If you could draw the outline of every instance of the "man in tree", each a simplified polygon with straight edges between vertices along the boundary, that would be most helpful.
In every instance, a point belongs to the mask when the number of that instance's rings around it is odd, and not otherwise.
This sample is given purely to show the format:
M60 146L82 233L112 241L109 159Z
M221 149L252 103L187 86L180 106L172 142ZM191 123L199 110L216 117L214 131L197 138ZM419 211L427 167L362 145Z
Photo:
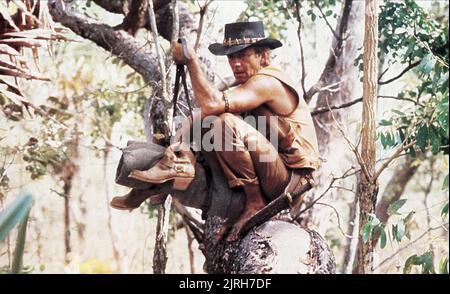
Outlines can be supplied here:
M271 201L284 192L291 192L311 179L311 174L319 165L319 159L316 133L307 105L296 89L292 82L280 69L270 66L270 50L283 46L279 40L266 38L262 22L248 22L230 23L225 26L225 37L223 43L216 43L209 46L209 50L216 55L227 56L236 81L235 87L220 92L208 81L201 69L200 62L192 48L185 48L179 43L172 43L173 58L175 63L186 65L190 76L195 99L201 110L201 120L215 115L213 131L214 149L207 153L202 145L202 152L207 162L216 161L224 172L230 189L241 189L245 192L246 198L243 211L237 219L229 220L217 233L217 238L221 240L231 230L227 240L232 241L236 240L241 229L249 218ZM258 122L258 126L252 126L236 115L253 116ZM145 181L150 175L147 171L133 173L135 177ZM268 139L268 134L260 129L268 130L275 133L276 144L272 144ZM129 201L130 195L116 201ZM135 197L140 201L146 197ZM176 180L176 174L169 175ZM202 137L206 134L202 131Z

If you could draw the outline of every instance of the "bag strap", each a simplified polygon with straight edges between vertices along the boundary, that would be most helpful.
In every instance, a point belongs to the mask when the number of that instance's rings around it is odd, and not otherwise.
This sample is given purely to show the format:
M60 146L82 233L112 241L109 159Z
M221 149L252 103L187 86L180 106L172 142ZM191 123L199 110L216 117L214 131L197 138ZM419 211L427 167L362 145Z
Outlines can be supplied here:
M191 117L193 114L192 107L190 102L189 93L186 80L186 75L185 66L181 64L178 64L176 68L176 73L174 89L172 103L173 101L173 119L176 115L177 107L177 103L180 86L181 81L183 85L183 89L185 93L186 99L190 111ZM185 38L181 38L177 41L182 44L184 56L186 60L188 58L187 54L187 44Z

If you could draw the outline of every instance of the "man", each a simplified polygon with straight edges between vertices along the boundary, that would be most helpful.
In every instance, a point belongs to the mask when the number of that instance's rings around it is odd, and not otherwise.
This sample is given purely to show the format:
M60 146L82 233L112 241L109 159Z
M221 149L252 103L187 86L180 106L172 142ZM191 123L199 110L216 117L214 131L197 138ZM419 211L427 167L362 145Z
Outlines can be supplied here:
M227 56L229 64L236 80L236 86L226 91L219 91L207 79L202 71L199 60L191 47L186 53L179 43L172 43L173 58L176 64L186 64L190 76L195 99L201 110L202 119L208 116L216 116L215 123L224 132L214 133L215 139L223 141L210 152L202 150L207 162L217 161L227 177L229 187L233 189L241 189L245 192L246 198L244 211L237 219L227 223L217 232L217 238L222 239L231 228L227 241L235 241L241 229L248 219L272 200L284 192L287 192L310 176L311 172L317 168L319 164L317 141L312 119L307 106L291 81L281 70L270 66L270 50L283 46L280 41L265 37L263 25L260 21L231 23L225 26L225 38L223 42L210 45L209 49L213 54ZM270 130L275 129L278 146L274 146L262 133L237 116L244 114L262 118ZM138 178L145 180L146 172L138 172ZM228 143L233 149L221 148Z

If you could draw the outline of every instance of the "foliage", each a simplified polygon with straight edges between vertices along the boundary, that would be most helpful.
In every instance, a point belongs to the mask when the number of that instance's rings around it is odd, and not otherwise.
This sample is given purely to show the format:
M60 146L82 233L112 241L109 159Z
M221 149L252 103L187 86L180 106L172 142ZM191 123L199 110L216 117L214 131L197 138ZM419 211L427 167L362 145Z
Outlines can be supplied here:
M394 109L379 122L378 137L384 149L414 143L408 150L410 156L415 158L417 152L425 153L430 152L434 155L442 153L448 156L449 152L449 97L448 82L449 74L448 23L440 23L430 18L427 12L411 0L402 2L387 1L382 8L379 24L380 36L380 54L384 54L388 66L395 64L406 64L410 69L416 65L414 72L418 80L417 87L410 86L397 94L398 99L408 100L412 103L400 110ZM401 240L404 225L400 223L393 227L393 234L396 240ZM441 216L445 217L448 212L448 202L442 210ZM448 174L442 188L448 187Z
M414 255L410 257L406 260L404 268L403 273L407 274L412 272L411 271L413 266L421 266L422 271L420 271L424 274L434 274L435 272L433 261L434 255L432 251L429 251L419 256L418 255Z
M267 0L258 0L256 1L247 1L247 8L239 19L243 21L252 18L250 17L255 17L263 21L268 34L273 37L285 40L287 37L286 32L288 25L293 20L298 20L299 14L306 14L313 23L318 19L328 18L331 17L337 19L337 15L334 11L337 4L342 1L332 0L311 1L289 0L285 1ZM270 19L266 16L271 15Z
M411 223L416 212L412 211L406 214L400 213L397 211L406 203L407 199L401 199L391 204L388 208L388 214L401 216L401 219L397 223L392 225L391 231L387 233L389 233L390 239L400 243L405 236L410 240L410 227ZM385 229L379 219L373 214L369 214L368 221L361 227L360 232L364 242L366 243L370 237L375 238L380 237L380 247L381 249L385 248L387 240L387 234Z
M0 212L0 242L2 242L14 226L26 218L29 211L32 205L33 200L31 195L26 194L20 196L11 204L7 208Z
M360 234L364 243L367 243L370 237L374 238L379 235L380 237L380 248L384 248L386 244L386 233L384 229L381 225L380 221L374 214L370 214L369 217L368 221L362 226L360 230Z
M62 31L54 29L52 20L48 13L45 5L41 7L40 2L36 0L35 5L30 5L29 1L18 0L16 1L0 1L0 75L5 76L0 78L0 107L6 117L14 121L17 121L23 118L24 108L28 111L32 104L29 100L25 98L18 84L12 81L18 78L45 80L49 79L39 76L31 71L32 64L24 53L26 49L30 49L34 62L37 67L38 57L38 48L43 46L52 40L67 40L60 32Z
M26 229L28 221L28 217L33 201L32 196L28 194L25 194L18 197L12 204L2 211L0 213L0 242L2 242L12 229L19 223L19 229L17 238L12 266L10 272L14 274L25 272L28 270L22 270L22 263L25 243L26 233Z

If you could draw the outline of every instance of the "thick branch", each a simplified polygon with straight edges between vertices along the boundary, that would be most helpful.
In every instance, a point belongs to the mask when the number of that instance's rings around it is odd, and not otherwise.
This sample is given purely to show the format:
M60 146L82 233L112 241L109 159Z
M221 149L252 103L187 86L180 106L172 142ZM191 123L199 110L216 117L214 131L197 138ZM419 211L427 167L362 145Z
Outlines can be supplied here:
M308 103L312 100L313 95L320 91L320 89L327 85L324 84L330 74L332 74L338 58L341 55L343 47L345 36L347 29L349 16L351 11L352 5L353 0L345 0L344 6L340 22L338 24L338 29L335 30L338 31L338 36L339 37L335 38L336 42L334 42L331 51L324 69L318 81L304 94L304 100Z
M137 72L143 76L145 81L149 82L154 81L159 81L161 77L156 57L150 52L144 50L141 45L132 37L123 31L116 31L111 27L107 25L97 23L96 21L77 14L69 9L68 5L65 8L59 0L49 0L48 5L50 13L55 21L59 22L66 27L70 28L73 32L83 37L92 41L101 47L120 58Z

